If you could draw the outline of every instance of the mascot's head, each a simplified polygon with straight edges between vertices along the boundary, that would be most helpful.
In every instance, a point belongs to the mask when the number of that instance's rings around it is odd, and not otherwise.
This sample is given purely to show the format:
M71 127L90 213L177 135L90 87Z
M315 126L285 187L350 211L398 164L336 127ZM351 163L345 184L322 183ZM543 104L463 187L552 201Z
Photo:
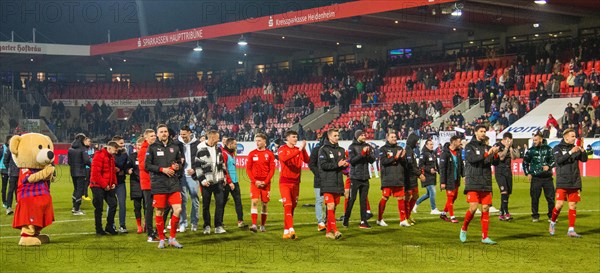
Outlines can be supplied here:
M53 144L50 138L46 135L35 133L29 133L19 136L13 136L10 140L9 145L15 164L20 168L42 169L53 162L55 154Z

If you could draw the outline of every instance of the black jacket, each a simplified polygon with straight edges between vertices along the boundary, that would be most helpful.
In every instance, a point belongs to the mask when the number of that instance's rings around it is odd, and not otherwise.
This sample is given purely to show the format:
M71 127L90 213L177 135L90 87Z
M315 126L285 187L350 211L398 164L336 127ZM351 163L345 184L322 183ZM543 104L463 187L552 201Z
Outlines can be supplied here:
M129 165L126 171L128 171L128 169L132 169L132 174L130 174L130 197L131 199L138 198L142 198L142 192L140 183L139 172L139 163L137 159L138 152L137 151L135 152L130 154L129 157Z
M337 144L331 144L327 139L319 150L318 157L319 174L321 193L335 193L344 194L344 185L343 170L347 167L342 167L338 166L338 162L345 159L345 150Z
M486 157L485 152L490 148L483 142L477 140L475 136L465 147L465 157L466 161L465 168L465 187L464 192L475 191L492 192L492 175L491 166L498 160L495 155L490 155Z
M462 158L462 151L459 149L456 150L456 162L453 158L452 154L450 150L449 145L445 145L442 153L440 157L439 167L440 179L440 184L445 186L446 190L454 190L460 187L460 183L461 177L464 177L464 164ZM456 179L454 178L455 172L456 170ZM457 163L455 167L455 162Z
M319 152L321 147L321 143L312 149L308 165L310 169L314 176L313 185L314 183L314 188L320 188L321 184L319 178L320 172L319 165L318 160L319 162Z
M567 144L563 139L559 144L554 147L553 152L556 165L556 189L582 189L581 174L579 166L579 161L584 162L588 160L587 154L584 152L576 152L572 154L569 154L570 150L575 146L572 144Z
M127 171L131 166L127 152L124 150L119 150L117 154L114 155L115 161L115 165L120 171L116 173L117 181L118 184L122 184L125 183Z
M369 164L375 162L375 157L372 149L368 143L364 142L360 142L357 140L355 138L351 145L349 146L348 151L349 160L351 165L350 172L350 178L354 180L369 180L370 176L369 171ZM364 153L363 151L364 147L369 147L369 153Z
M4 157L4 162L5 166L8 166L8 175L14 177L18 177L19 175L19 169L15 162L14 161L12 155L13 154L9 152L5 158Z
M87 150L88 148L83 144L82 140L76 139L68 150L68 163L70 167L70 173L72 177L86 177L86 167L91 167L91 162Z
M421 170L420 170L416 159L416 155L414 153L414 149L416 146L418 141L418 137L414 134L410 134L407 139L406 148L406 167L405 182L405 186L406 190L409 190L418 187L418 178L421 174Z
M436 185L437 173L439 170L437 158L434 151L429 150L425 147L423 147L420 157L419 162L419 167L421 171L425 176L426 180L421 182L421 186L424 187L431 185ZM436 173L432 174L431 171L432 168L435 169Z
M177 174L171 177L168 176L160 171L160 168L170 168L173 162L181 163L183 156L178 145L169 139L166 145L159 140L148 147L145 160L145 169L150 173L151 187L151 194L158 194L171 193L181 191L180 178Z
M381 167L381 189L388 187L404 187L405 175L405 160L403 157L397 158L395 157L398 151L402 151L404 149L396 144L397 143L391 144L387 142L379 149L380 153L379 155Z

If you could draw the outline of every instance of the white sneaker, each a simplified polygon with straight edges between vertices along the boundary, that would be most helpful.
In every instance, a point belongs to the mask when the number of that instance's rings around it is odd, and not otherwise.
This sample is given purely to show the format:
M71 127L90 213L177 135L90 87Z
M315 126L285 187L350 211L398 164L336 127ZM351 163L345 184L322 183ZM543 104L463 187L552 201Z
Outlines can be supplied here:
M171 224L168 224L166 228L168 230L172 229L171 228ZM169 220L169 222L170 222L170 221Z
M183 224L179 226L178 232L181 232L182 233L186 231L186 227L185 224Z
M417 209L418 205L415 204L412 210L412 213L417 213Z
M192 232L196 232L198 228L198 225L196 224L192 224L191 229Z
M489 212L492 213L497 213L500 211L493 206L490 206L489 208Z
M221 226L217 227L215 229L215 234L221 234L226 233L226 230Z
M376 224L383 227L387 227L388 225L383 219L382 220L378 220L377 219Z
M85 215L85 213L83 211L79 210L78 211L74 211L73 210L72 215L78 216Z
M429 213L432 215L440 215L441 213L437 208L433 210Z
M205 228L204 226L203 233L204 234L210 234L211 230L210 226L206 226Z
M402 221L401 221L399 225L403 227L409 227L412 225L406 220Z
M261 231L259 232L266 232L266 230L265 226L260 226L259 230Z
M481 214L481 210L478 208L475 213L476 214Z

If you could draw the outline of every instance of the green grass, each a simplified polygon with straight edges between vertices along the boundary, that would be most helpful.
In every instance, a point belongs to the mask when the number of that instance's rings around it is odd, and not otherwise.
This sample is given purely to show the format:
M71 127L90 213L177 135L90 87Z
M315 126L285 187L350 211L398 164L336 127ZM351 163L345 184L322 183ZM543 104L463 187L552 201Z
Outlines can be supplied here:
M132 202L127 203L127 226L135 232L123 235L98 237L94 233L93 208L90 201L84 201L82 208L86 216L72 216L70 212L72 185L67 167L58 167L58 182L52 185L56 222L43 231L51 236L51 243L40 247L26 248L17 246L19 231L11 228L12 217L0 215L1 272L192 272L199 271L222 272L355 272L441 272L600 272L600 182L598 178L584 178L584 189L578 209L576 228L583 238L573 239L566 236L567 227L566 210L561 214L554 238L548 235L546 221L531 223L529 186L524 177L515 177L514 190L509 207L515 218L512 222L500 222L493 214L490 220L490 237L499 243L495 247L480 244L480 232L479 215L470 224L468 243L460 243L458 236L460 224L447 223L428 213L429 203L424 201L415 217L417 223L414 227L402 228L398 226L396 202L388 202L385 218L390 227L373 226L372 230L359 230L355 220L347 230L339 224L344 240L332 241L326 239L323 232L317 232L313 208L300 205L314 203L312 173L304 171L299 204L295 214L295 227L300 239L286 242L281 239L283 218L277 183L273 184L267 232L254 234L237 228L233 202L229 202L225 211L225 225L229 226L227 234L202 235L201 232L178 234L178 240L186 247L180 250L170 248L158 250L155 243L147 243L145 234L136 234ZM375 213L380 198L379 179L371 181L370 201ZM246 223L250 221L248 178L241 181ZM466 208L465 197L461 193L455 205L456 214L462 221ZM445 194L438 191L437 205L443 208ZM542 196L540 203L542 215L547 204ZM499 205L499 196L495 195L494 203ZM240 169L240 177L245 177L245 171ZM353 215L358 215L357 203Z

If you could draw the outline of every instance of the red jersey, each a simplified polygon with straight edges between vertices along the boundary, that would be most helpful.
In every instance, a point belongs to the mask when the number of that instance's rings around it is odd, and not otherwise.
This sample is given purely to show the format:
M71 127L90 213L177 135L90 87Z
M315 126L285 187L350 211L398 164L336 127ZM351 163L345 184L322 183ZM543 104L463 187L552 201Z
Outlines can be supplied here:
M261 181L265 181L266 184L269 185L274 174L275 168L275 157L273 153L269 150L266 149L261 151L259 150L254 150L250 152L247 158L247 173L249 177L252 184L254 184L257 180Z
M19 170L19 174L17 190L17 202L19 202L21 198L40 196L45 195L49 195L48 183L51 182L48 180L44 180L32 183L28 181L29 176L36 173L42 169L30 169L24 168Z
M149 147L149 143L145 140L142 144L140 149L138 153L137 160L139 164L139 168L140 184L141 190L151 190L150 175L146 170L145 167L145 159L148 147Z
M309 156L306 150L307 149L301 150L297 147L290 148L287 144L280 147L278 151L279 160L281 165L280 179L280 183L300 183L300 178L302 167L302 163L309 163Z

